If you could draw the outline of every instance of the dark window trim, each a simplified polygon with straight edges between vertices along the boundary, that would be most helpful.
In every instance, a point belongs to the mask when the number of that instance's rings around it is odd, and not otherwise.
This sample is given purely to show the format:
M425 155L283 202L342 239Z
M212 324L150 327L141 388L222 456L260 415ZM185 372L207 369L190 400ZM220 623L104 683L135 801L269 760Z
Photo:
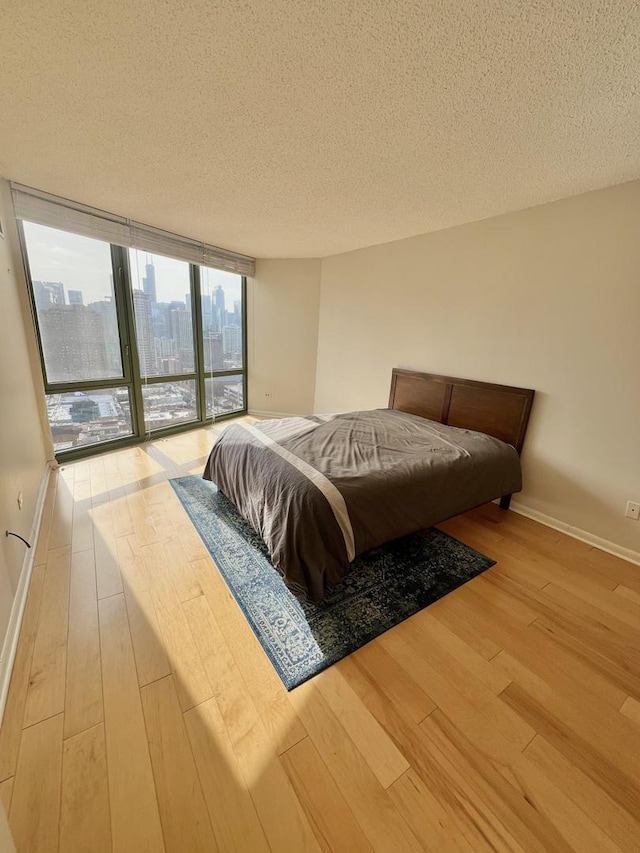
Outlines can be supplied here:
M129 389L133 435L55 452L56 460L61 463L144 443L150 440L208 426L218 422L246 415L248 410L247 325L247 276L241 276L243 358L241 368L204 371L204 351L200 278L200 265L189 263L190 273L194 343L195 371L187 374L175 374L142 378L140 371L136 339L132 281L127 248L109 243L114 280L114 294L118 322L123 375L115 378L90 380L78 382L48 382L25 234L22 221L16 220L20 246L29 292L29 300L46 396L81 391L89 392L109 388L125 387ZM147 385L181 381L196 381L196 418L176 425L149 430L145 427L142 388ZM243 377L244 406L241 410L212 416L206 414L205 380L232 375Z

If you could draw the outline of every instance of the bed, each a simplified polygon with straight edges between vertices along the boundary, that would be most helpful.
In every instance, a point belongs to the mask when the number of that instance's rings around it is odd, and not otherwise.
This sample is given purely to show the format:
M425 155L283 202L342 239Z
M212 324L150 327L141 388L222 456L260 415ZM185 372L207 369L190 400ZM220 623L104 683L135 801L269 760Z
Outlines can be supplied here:
M264 540L273 562L292 592L321 602L328 588L344 579L352 560L363 552L498 498L506 510L511 495L521 489L520 455L534 395L532 390L395 368L392 375L388 409L280 419L230 425L213 446L203 476L214 482Z

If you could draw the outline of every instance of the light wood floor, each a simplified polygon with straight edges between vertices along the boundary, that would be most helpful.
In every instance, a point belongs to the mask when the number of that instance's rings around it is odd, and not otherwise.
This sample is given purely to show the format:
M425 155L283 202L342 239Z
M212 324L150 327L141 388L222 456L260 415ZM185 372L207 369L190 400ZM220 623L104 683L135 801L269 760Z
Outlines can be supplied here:
M62 851L194 852L411 851L638 852L640 837L640 569L491 504L441 526L498 561L498 565L287 695L165 479L183 472L200 472L213 437L208 429L66 466L52 477L0 742L0 790L19 853Z

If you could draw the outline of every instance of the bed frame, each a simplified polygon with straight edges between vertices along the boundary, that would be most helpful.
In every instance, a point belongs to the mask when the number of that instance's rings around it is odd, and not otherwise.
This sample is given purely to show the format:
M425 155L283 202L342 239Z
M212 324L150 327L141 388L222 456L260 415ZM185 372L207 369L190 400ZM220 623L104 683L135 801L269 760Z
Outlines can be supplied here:
M534 390L394 368L392 372L389 407L455 427L461 427L485 433L514 446L517 452L521 453L534 396ZM511 495L501 497L500 506L508 510Z

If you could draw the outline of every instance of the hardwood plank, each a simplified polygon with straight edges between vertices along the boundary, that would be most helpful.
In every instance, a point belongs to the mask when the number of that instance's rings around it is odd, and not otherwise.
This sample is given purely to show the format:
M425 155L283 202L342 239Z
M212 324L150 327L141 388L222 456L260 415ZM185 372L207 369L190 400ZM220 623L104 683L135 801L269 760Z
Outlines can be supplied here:
M65 701L64 734L66 739L103 721L102 683L95 569L93 550L72 554L71 565Z
M625 853L636 853L640 848L640 825L635 816L631 815L614 800L607 789L602 787L580 769L577 765L558 750L541 735L537 735L522 754L540 769L546 777L567 794L583 813L588 815Z
M467 588L458 590L457 607L461 619L473 620L479 631L507 650L533 670L540 673L560 691L571 694L577 692L586 696L585 701L591 701L590 693L618 708L634 679L630 672L633 667L632 663L622 669L608 658L604 659L601 650L590 653L584 638L592 639L600 650L601 628L597 630L596 638L592 637L594 624L563 608L562 615L563 628L555 629L555 623L549 625L547 617L538 617L531 626L520 626L506 618L505 612L498 606L477 596L473 590ZM571 632L578 632L579 640L572 637ZM631 657L623 644L625 658ZM550 610L557 619L561 617Z
M386 733L403 755L410 756L411 765L416 766L416 751L415 734L418 730L416 721L408 716L407 712L388 695L376 678L356 659L355 655L351 655L335 664L334 666L357 694L364 705L384 729ZM435 708L432 702L431 713Z
M510 578L524 585L531 586L538 589L542 589L553 578L547 570L539 567L533 562L527 562L507 554L501 548L501 556L493 568L494 574Z
M534 606L535 602L535 591L532 591L531 596L514 594L514 590L527 589L526 585L519 584L498 571L494 573L491 569L470 581L467 586L481 597L504 609L509 616L516 621L525 625L530 625L539 614Z
M215 613L214 625L207 609L200 603L191 608L188 604L183 605L194 625L198 625L198 640L202 656L207 662L207 669L212 685L216 677L215 644L208 642L207 638L218 637L218 645L223 635L241 674L248 692L262 720L275 751L280 755L307 735L290 702L287 692L264 653L252 630L213 562L209 559L194 562L211 614Z
M541 618L563 618L568 614L573 621L577 619L588 622L599 638L613 638L617 647L622 643L632 644L636 648L640 647L640 628L630 624L623 619L606 612L601 606L597 606L572 592L566 590L554 583L550 583L543 591L532 590L528 592L522 586L503 578L500 583L513 597L525 600L530 604L535 606ZM606 597L606 591L602 591L602 598Z
M367 763L383 788L387 788L409 768L408 760L399 750L342 675L337 667L331 667L314 678L314 686L320 692L356 747Z
M541 617L531 626L549 635L557 645L567 650L585 666L598 674L600 678L616 686L620 693L640 696L640 669L635 648L630 646L621 639L619 643L615 640L613 632L606 632L600 643L601 630L592 623L576 617L563 618L558 616L554 618Z
M312 826L317 839L325 853L331 853L338 850L361 851L365 853L373 853L373 849L367 840L343 796L327 769L311 740L307 737L289 749L281 758L283 765Z
M482 836L469 840L460 824L459 817L453 815L459 811L459 806L451 803L449 809L434 795L431 786L427 785L414 769L412 767L387 790L397 809L414 833L424 849L436 853L476 853L484 839Z
M0 801L5 810L5 814L8 815L10 810L13 790L14 781L15 777L9 777L0 784Z
M199 579L197 567L188 558L180 540L177 536L173 536L164 542L164 547L173 585L179 599L183 602L203 594L202 588Z
M476 613L470 608L465 607L464 599L459 588L454 595L448 595L429 606L429 614L447 627L461 639L469 644L486 660L490 660L501 650L501 646L489 637L487 637L482 624L478 624Z
M431 643L435 643L444 651L473 674L491 692L498 696L511 680L502 673L497 673L496 669L480 655L475 650L475 649L427 612L422 615L420 619L415 621L415 630L423 633L427 647L431 648Z
M176 678L176 686L182 710L185 711L211 697L213 693L199 654L189 623L170 578L166 552L162 543L140 547L147 574L148 582L160 629L172 671Z
M99 613L104 701L106 745L113 850L157 853L165 850L164 845L139 690L127 620L124 596L115 595L99 601Z
M81 552L93 548L94 541L93 524L91 513L91 485L89 480L75 480L73 490L72 548L72 552Z
M100 723L64 741L62 765L62 781L60 827L60 849L66 853L80 853L84 851L95 853L111 853L111 836L107 768L104 725Z
M12 674L0 731L0 779L4 780L15 775L28 689L44 582L45 567L42 563L33 568Z
M117 540L118 558L121 570L130 631L134 652L139 685L143 686L171 673L171 667L162 640L155 609L149 587L146 569L137 542L137 536L121 537Z
M112 519L112 509L110 503L100 503L94 506L91 511L94 527L95 553L95 561L98 599L106 598L123 592L122 580L116 556L117 551L116 542Z
M217 850L208 813L186 731L172 675L141 688L141 694L166 850L170 853L180 853L185 850L207 852Z
M487 840L480 830L475 814L465 811L465 800L452 781L443 775L441 767L434 762L429 745L420 727L401 713L399 708L384 695L378 685L373 689L365 674L350 657L336 664L345 674L349 681L404 754L411 757L411 769L389 788L388 792L396 807L416 836L429 849L436 848L436 842L443 849L458 849L475 851L484 847ZM417 802L419 814L412 814L410 805ZM509 749L508 756L512 758L520 754L514 749ZM432 827L437 825L441 831L433 836ZM509 760L505 751L504 761ZM451 845L445 843L450 838Z
M562 533L533 520L520 515L513 511L506 512L494 503L488 503L471 511L470 516L479 522L492 527L498 532L510 537L515 533L527 542L537 546L542 542L553 546L564 537Z
M640 605L640 591L630 588L624 585L618 584L615 589L614 593L623 597Z
M92 508L104 503L108 502L109 498L106 479L106 475L104 463L104 456L97 456L89 460Z
M134 530L139 546L157 543L161 538L157 530L151 522L142 490L138 486L138 482L135 483L136 491L127 491L127 500Z
M270 850L251 796L250 787L244 778L215 699L212 698L185 713L184 717L218 848L225 853L266 853Z
M527 802L556 829L574 851L598 851L604 853L620 853L620 849L591 818L588 814L578 808L563 789L549 780L532 762L523 756L510 768L509 776L517 790L521 792Z
M486 750L497 759L501 756L510 755L513 747L521 751L535 734L535 730L518 715L512 712L469 671L435 644L430 644L427 656L423 634L408 620L379 638L382 645L406 667L413 666L413 674L422 688L436 704L470 736L479 738Z
M23 730L14 785L9 820L17 851L27 851L31 853L51 853L58 850L58 830L61 784L63 719L61 713Z
M359 668L365 672L372 687L378 689L391 701L401 715L410 722L419 723L435 709L435 704L420 687L407 671L375 640L359 649L345 660L352 662Z
M29 726L64 711L70 572L71 548L67 546L50 552L45 571L41 605L31 667L24 714L23 727Z
M583 577L577 580L560 577L555 579L548 590L548 594L553 594L559 586L566 593L573 595L607 615L628 624L632 628L637 630L640 623L640 602L635 601L630 598L614 594L614 591L604 590L598 585Z
M640 810L640 774L636 756L640 753L640 732L633 731L633 724L621 715L609 714L605 720L588 708L578 708L555 694L541 699L530 694L531 685L526 688L513 682L502 694L503 700L526 720L556 748L599 785L607 788L613 798L633 815Z
M119 471L107 475L107 486L109 493L109 505L111 509L111 515L114 533L116 537L134 534L134 527L130 512L125 489L122 483L122 481Z
M387 792L382 786L320 693L312 682L306 682L291 692L291 699L306 729L328 770L345 798L373 849L382 853L402 851L418 851L423 849L407 824L397 811Z
M91 464L89 459L76 461L73 465L74 471L74 484L83 481L90 481Z
M56 549L71 545L72 541L74 499L73 494L73 466L65 466L58 469L57 484L55 494L55 498L48 543L48 550Z
M204 596L187 601L184 606L197 639L202 648L207 670L210 674L216 700L242 774L245 779L265 834L272 849L312 850L316 852L320 849L302 808L290 784L267 732L262 718L257 712L237 665Z
M627 718L640 725L640 702L632 697L627 697L621 707L620 710Z
M443 771L455 784L465 808L484 827L489 849L522 850L528 853L546 853L550 850L567 853L571 853L572 849L551 821L547 819L532 805L523 792L516 790L505 777L447 718L440 710L436 710L420 726L430 743L431 752Z
M205 811L220 850L358 849L463 851L620 850L626 853L640 849L640 771L634 756L640 752L640 578L637 567L490 504L444 524L445 529L499 561L495 567L342 661L326 674L288 695L167 482L167 476L201 467L214 435L208 428L66 466L50 478L32 582L0 740L0 798L13 794L34 647L61 614L50 611L38 628L51 531L64 542L69 534L69 496L73 497L67 660L62 679L66 693L63 733L92 721L73 723L76 688L96 697L95 640L88 639L86 661L81 637L95 630L95 601L87 574L76 575L78 563L95 555L103 609L115 594L121 618L109 629L126 677L111 676L110 701L118 706L119 730L103 748L101 773L82 750L104 725L90 726L64 741L59 849L109 849L110 815L105 818L107 784L126 787L114 800L120 828L113 849L137 849L138 800L153 808L141 808L149 849L163 849L162 825L196 831L183 790L167 794L182 776L202 787L198 812ZM179 774L157 786L164 792L158 805L148 741L138 684L154 697L171 671L166 636L185 623L213 696L184 713L154 699L152 728L160 730L161 766L176 752ZM385 789L370 768L381 756L398 754L412 765ZM330 709L318 686L334 680L339 688ZM96 798L82 773L102 777L103 793ZM146 564L140 548L161 552L164 563ZM108 820L108 828L80 841L87 826ZM347 728L339 719L347 693ZM33 794L33 810L47 805ZM89 542L88 516L97 536ZM57 850L58 837L53 831L49 847ZM356 720L367 719L368 737ZM56 496L58 480L68 494ZM42 745L55 752L55 739Z
M598 570L599 576L603 575L617 583L630 587L640 594L640 579L638 575L638 566L624 559L592 547L585 556L586 569L591 577L594 568Z

